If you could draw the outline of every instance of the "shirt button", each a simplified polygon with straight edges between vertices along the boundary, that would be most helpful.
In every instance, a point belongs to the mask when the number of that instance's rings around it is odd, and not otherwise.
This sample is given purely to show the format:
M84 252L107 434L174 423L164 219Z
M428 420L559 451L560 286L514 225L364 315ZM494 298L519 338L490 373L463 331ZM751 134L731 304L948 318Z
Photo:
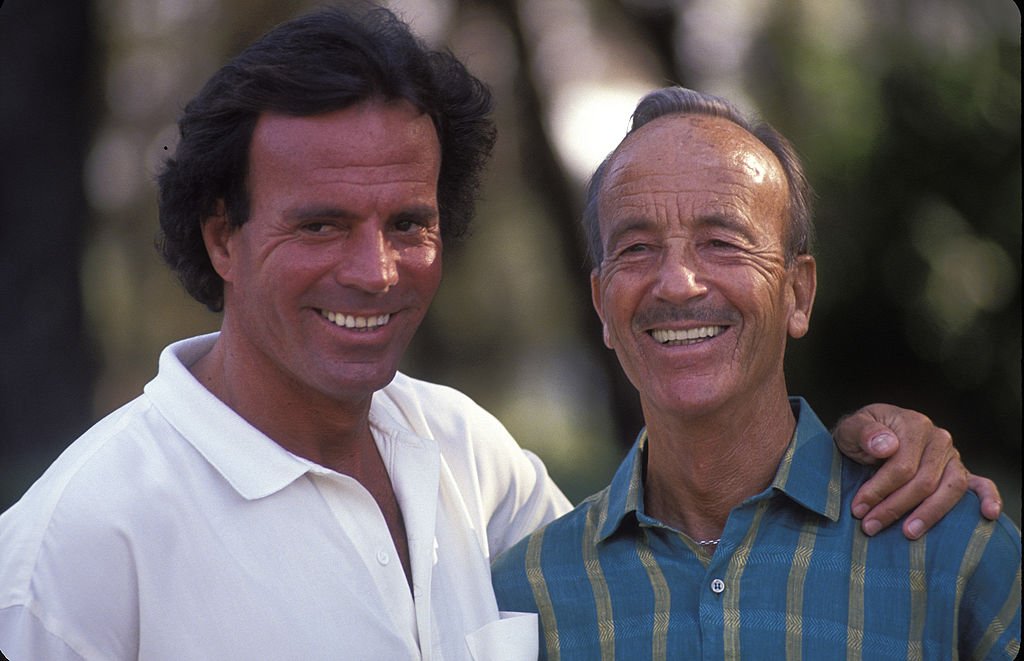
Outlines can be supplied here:
M387 565L390 561L390 556L387 551L382 549L377 552L376 558L380 565Z
M715 578L711 583L711 590L716 594L721 594L725 589L725 583L720 579Z

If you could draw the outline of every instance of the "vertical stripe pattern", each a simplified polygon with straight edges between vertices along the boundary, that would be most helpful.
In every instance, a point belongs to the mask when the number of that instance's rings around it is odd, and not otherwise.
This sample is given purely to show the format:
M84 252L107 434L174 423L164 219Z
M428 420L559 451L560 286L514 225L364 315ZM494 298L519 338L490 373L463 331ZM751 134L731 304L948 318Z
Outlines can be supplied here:
M927 543L927 536L909 543L909 587L911 608L907 652L907 661L923 661L923 645L927 603L926 551Z
M1021 585L1021 572L1019 567L1014 581L1016 590L1012 591L1002 606L997 619L989 627L972 653L972 658L987 658L998 639L1003 635L1007 627L1005 623L1012 621L1015 610L1019 612L1020 607ZM1010 641L1009 645L1006 651L1009 658L1016 658L1020 649L1019 638Z
M975 527L971 535L967 548L962 557L956 583L955 602L957 606L957 611L955 615L954 624L958 624L959 614L959 608L967 578L971 576L979 563L992 531L992 525L982 519ZM955 637L954 644L958 646L959 642ZM959 628L954 625L954 633Z
M525 570L526 577L530 586L539 616L540 625L545 634L545 642L548 658L554 661L560 659L560 651L558 627L551 598L544 578L541 560L541 552L544 538L543 529L528 538L526 553Z
M851 552L848 595L847 642L846 657L848 661L855 661L861 659L865 620L864 605L864 597L867 555L869 538L861 531L858 525L853 536Z
M671 592L661 569L648 544L639 540L647 540L646 536L638 538L636 547L637 555L647 574L654 597L654 605L651 656L652 661L665 661L667 657L667 644L668 630L671 613Z
M732 508L719 546L713 554L644 512L643 437L633 447L608 488L499 557L493 565L495 591L501 610L539 612L545 643L541 658L587 661L621 659L761 658L794 660L849 659L1014 658L1020 647L1020 533L1006 517L991 523L981 518L976 499L965 498L918 542L905 539L898 524L869 539L849 511L853 497L873 471L840 457L828 432L806 405L801 403L797 431L778 468L773 485Z
M587 512L581 547L582 557L587 577L590 582L596 609L597 629L600 646L600 658L604 661L613 661L615 657L615 630L611 598L602 568L597 548L592 542L600 521L604 518L601 514L604 508L600 506L594 506ZM599 503L607 503L607 499L599 499Z
M735 659L740 658L741 652L740 640L741 618L739 605L741 596L741 582L753 544L757 536L761 521L769 501L763 499L757 506L750 526L740 545L733 554L726 576L726 588L723 594L722 604L724 623L724 635L723 640L726 658Z
M802 624L804 608L804 588L806 577L812 558L817 531L816 521L808 520L803 525L794 552L787 582L786 609L786 659L793 661L800 661L802 657Z

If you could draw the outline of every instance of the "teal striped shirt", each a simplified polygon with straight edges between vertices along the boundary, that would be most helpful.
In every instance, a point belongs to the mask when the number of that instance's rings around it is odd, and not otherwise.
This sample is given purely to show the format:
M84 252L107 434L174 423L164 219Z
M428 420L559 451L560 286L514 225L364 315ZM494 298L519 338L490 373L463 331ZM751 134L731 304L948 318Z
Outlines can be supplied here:
M524 539L493 563L493 581L501 610L539 612L542 659L680 659L1013 659L1019 650L1021 533L1005 516L992 523L980 517L978 499L970 493L922 539L909 542L896 524L869 539L849 512L851 499L872 471L845 458L836 449L829 433L803 399L792 399L798 427L770 488L732 509L718 550L711 555L684 535L645 515L642 477L646 438L643 432L608 486L566 515Z

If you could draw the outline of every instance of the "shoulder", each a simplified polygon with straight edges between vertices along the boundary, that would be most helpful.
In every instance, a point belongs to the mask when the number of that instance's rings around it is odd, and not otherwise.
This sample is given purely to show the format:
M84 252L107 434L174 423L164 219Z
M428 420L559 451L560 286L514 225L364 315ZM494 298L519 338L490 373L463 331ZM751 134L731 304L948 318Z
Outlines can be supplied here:
M147 397L141 396L106 416L69 445L3 518L6 524L23 516L29 516L38 521L47 521L58 507L74 506L76 502L85 501L91 507L112 490L112 484L123 480L127 470L136 468L150 434L144 420L152 413ZM82 514L88 515L87 506Z
M416 433L437 437L435 430L466 432L476 430L485 430L507 434L503 425L469 396L454 388L417 379L399 372L389 385L374 395L373 404Z
M606 489L589 497L570 511L531 533L496 558L491 567L496 589L502 584L516 582L535 570L547 571L560 565L581 563L584 545L594 545L595 524L601 517L601 509L606 501L607 493Z
M386 426L396 426L422 438L434 441L447 462L458 471L465 469L486 474L493 477L521 470L533 473L539 461L531 454L523 450L500 421L465 394L453 388L420 380L398 373L392 383L374 395L370 422Z
M487 531L489 552L501 552L525 535L569 508L569 503L551 479L539 457L521 447L498 420L466 395L452 388L423 381L398 373L392 383L374 395L371 411L371 424L387 427L397 427L436 444L447 475L469 512L478 513Z
M980 514L980 501L974 493L968 491L956 505L919 540L911 541L904 538L901 520L868 540L868 550L878 558L887 557L894 561L905 562L907 557L917 556L923 561L925 570L936 579L943 577L934 587L959 585L970 590L972 584L987 595L984 599L997 598L997 593L1005 594L1005 588L1019 580L1021 557L1021 538L1019 530L1005 514L994 521L987 519ZM855 528L859 523L852 519L849 524Z
M600 512L607 489L590 497L569 512L525 537L505 552L499 555L492 564L492 583L500 611L544 612L545 604L550 608L550 598L556 598L562 603L586 600L589 590L587 557L593 557L585 550L597 544L593 525ZM547 627L542 623L542 632Z
M1013 658L1019 645L1021 590L1021 532L1005 514L993 522L981 516L978 498L969 491L954 508L924 536L926 562L929 579L929 603L945 598L956 604L959 620L958 630L962 651L972 658Z
M18 502L0 517L0 583L6 587L0 598L0 608L33 603L33 612L39 617L61 618L62 609L89 608L99 611L97 595L107 595L122 608L132 608L132 530L144 530L151 520L143 501L151 505L141 474L148 482L153 453L158 453L145 420L153 411L143 396L104 418L70 445Z
M113 508L131 506L140 498L143 482L132 477L146 473L161 453L161 441L167 437L159 429L167 424L144 394L106 416L73 442L68 447L4 516L0 532L7 535L17 522L30 521L32 529L39 532L55 522L80 524L110 522Z
M1021 556L1021 534L1015 524L1004 514L994 521L987 519L980 514L980 502L975 493L968 491L951 511L926 534L929 546L935 548L936 556L940 557L955 549L959 551L954 557L954 561L958 560L963 574L973 574L978 572L1011 573L1019 571Z

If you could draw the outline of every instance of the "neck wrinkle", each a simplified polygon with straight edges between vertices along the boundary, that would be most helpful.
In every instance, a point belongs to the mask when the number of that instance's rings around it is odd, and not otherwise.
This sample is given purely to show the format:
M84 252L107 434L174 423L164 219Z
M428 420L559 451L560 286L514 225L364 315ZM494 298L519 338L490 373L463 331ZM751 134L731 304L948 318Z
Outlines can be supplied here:
M736 411L721 412L706 416L678 416L667 423L658 415L648 422L647 460L644 495L646 513L696 540L716 539L721 537L731 510L770 485L794 432L796 422L787 398L765 407L749 406L744 408L747 413L739 416Z

